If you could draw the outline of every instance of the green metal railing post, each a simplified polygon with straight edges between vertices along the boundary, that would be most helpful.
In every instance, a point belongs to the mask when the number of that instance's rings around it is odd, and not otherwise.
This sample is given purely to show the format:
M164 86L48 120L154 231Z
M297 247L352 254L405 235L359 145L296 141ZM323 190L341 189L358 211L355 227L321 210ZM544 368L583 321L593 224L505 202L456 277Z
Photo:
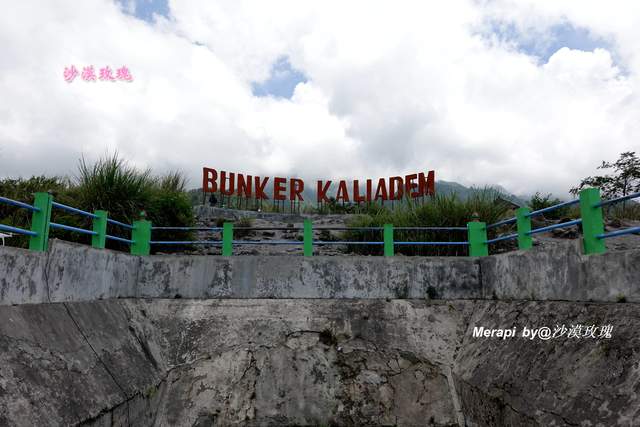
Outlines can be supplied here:
M604 233L604 225L602 207L594 207L601 201L599 188L587 188L580 191L579 196L583 235L583 248L585 254L605 253L606 249L604 240L596 237L598 235Z
M222 236L223 240L222 249L222 256L232 256L233 248L233 223L225 222L223 225L223 231Z
M93 231L98 234L92 236L92 248L104 249L106 244L107 218L107 212L103 210L98 210L93 213L97 216L93 220Z
M384 224L383 229L384 251L384 256L394 256L394 229L392 224Z
M533 240L530 234L526 234L531 231L531 219L526 215L530 213L530 209L526 207L522 207L516 210L516 219L518 239L518 245L520 250L526 250L532 248L533 244Z
M150 253L151 230L152 228L151 222L146 220L133 221L133 229L131 235L133 243L130 246L131 250L131 254L136 255L149 255Z
M32 218L31 230L38 235L30 237L29 245L29 249L35 251L46 251L48 247L48 241L52 203L53 199L52 195L46 192L35 192L34 205L32 205L40 210L38 211L33 211Z
M468 238L469 248L469 256L488 256L488 250L486 224L483 222L473 221L467 223Z
M312 221L308 218L304 220L303 246L304 256L313 256L313 234Z

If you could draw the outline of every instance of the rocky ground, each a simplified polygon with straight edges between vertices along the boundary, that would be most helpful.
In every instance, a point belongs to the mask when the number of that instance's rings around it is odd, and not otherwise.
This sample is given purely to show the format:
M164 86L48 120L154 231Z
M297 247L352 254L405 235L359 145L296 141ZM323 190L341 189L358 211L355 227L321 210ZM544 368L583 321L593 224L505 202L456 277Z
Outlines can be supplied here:
M238 221L244 218L251 218L249 226L257 228L280 228L280 230L257 230L245 231L235 230L234 239L249 242L267 241L276 242L289 241L293 244L252 244L234 245L234 255L267 255L302 254L302 230L304 218L311 218L314 226L314 240L329 241L344 240L343 231L335 230L321 230L322 228L345 227L352 215L307 215L268 213L204 207L200 206L197 210L197 227L213 227L220 226L221 219ZM544 246L555 245L568 239L578 239L581 235L581 230L578 226L534 235L534 246ZM640 247L640 235L635 234L606 239L608 250L626 250ZM328 245L314 245L314 255L350 255L345 245L332 244ZM640 226L640 221L624 220L607 220L605 232ZM192 254L211 255L221 255L221 246L201 245L187 252ZM517 250L517 242L511 239L492 246L492 253L501 253ZM568 218L557 220L551 220L539 217L532 221L532 228L538 228L572 220ZM213 240L218 241L222 239L221 232L199 231L193 236L198 240ZM499 229L499 235L515 233L515 227ZM375 241L382 240L382 232L372 231L371 239Z

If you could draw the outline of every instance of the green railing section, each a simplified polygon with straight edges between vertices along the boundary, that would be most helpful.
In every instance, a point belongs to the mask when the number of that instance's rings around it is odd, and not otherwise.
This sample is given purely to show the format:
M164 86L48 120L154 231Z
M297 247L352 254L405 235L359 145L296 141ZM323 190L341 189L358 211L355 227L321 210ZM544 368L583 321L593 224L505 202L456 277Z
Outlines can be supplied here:
M45 251L48 246L48 239L50 227L50 221L53 197L50 193L36 193L34 199L34 206L37 210L33 212L32 216L31 231L37 235L30 236L29 249L36 251Z
M92 247L100 249L104 249L106 245L107 227L108 222L107 219L107 212L103 210L99 210L94 212L95 217L93 220L93 230L96 234L92 236Z
M531 234L531 222L530 211L528 207L523 207L516 210L517 237L519 250L523 250L530 249L533 245L533 240Z
M234 245L263 244L302 245L302 254L307 257L314 256L314 246L328 244L371 245L382 245L384 257L394 256L396 245L465 245L469 247L469 256L480 257L489 255L489 245L500 241L517 239L519 250L529 250L533 245L532 235L554 229L582 225L584 254L597 254L606 252L604 239L617 236L640 233L640 227L633 227L608 233L604 233L604 220L602 207L639 197L640 192L605 201L600 201L600 191L595 188L589 188L581 191L578 199L531 212L527 207L517 209L515 217L490 225L477 221L468 222L466 227L399 227L404 230L435 229L457 231L467 231L467 240L454 242L428 242L394 241L394 225L385 223L383 227L366 227L362 229L382 231L382 241L322 241L314 240L314 229L311 219L304 219L302 241L234 241L234 226L232 222L225 222L222 227L153 227L150 221L142 219L130 225L108 218L107 211L99 210L91 213L55 202L51 194L42 192L35 194L33 205L5 198L0 196L0 203L11 205L32 211L31 230L26 230L0 223L0 230L29 236L29 249L36 251L47 251L50 228L55 228L90 235L92 248L105 249L107 239L129 244L131 254L143 256L150 254L152 245L191 245L198 244L221 245L223 256L232 256ZM222 231L221 241L152 241L153 229L194 230ZM531 218L556 209L579 203L581 218L532 230ZM51 222L51 211L55 208L92 218L92 231ZM516 224L517 233L497 237L487 240L488 230L510 224ZM130 239L107 234L108 223L130 230ZM343 229L325 227L317 230ZM245 231L253 227L240 227ZM343 228L347 230L356 230L359 228Z
M485 222L469 222L467 225L468 232L469 252L469 256L488 256L487 230Z
M151 222L146 220L140 220L133 223L132 238L132 243L130 246L130 250L132 254L137 255L150 255L150 250L151 234L152 226Z
M233 223L226 222L223 224L222 241L222 256L232 256L233 248Z
M607 250L603 239L597 236L604 234L604 225L602 209L600 205L600 193L598 189L594 188L589 188L581 191L579 195L583 234L583 242L584 252L587 254L603 253Z
M308 257L313 255L313 230L312 221L308 218L304 220L303 241L303 254Z
M384 254L385 257L394 256L394 230L392 224L384 224L383 229Z

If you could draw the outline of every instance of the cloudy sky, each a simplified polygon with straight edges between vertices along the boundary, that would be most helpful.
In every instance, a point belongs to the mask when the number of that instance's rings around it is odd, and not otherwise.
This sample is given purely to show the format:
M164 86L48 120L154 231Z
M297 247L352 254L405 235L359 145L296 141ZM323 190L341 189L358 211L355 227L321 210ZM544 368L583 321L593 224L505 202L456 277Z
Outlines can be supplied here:
M197 187L203 166L246 173L314 178L371 178L434 169L438 178L468 185L499 184L515 194L530 194L538 190L562 195L603 160L614 160L622 150L640 150L640 2L636 0L537 0L361 1L126 0L40 1L21 0L1 9L0 24L0 176L73 173L80 155L93 159L116 150L132 163L159 171L182 169ZM63 71L73 65L81 73L84 67L117 69L127 67L134 81L84 81L80 75L68 83Z

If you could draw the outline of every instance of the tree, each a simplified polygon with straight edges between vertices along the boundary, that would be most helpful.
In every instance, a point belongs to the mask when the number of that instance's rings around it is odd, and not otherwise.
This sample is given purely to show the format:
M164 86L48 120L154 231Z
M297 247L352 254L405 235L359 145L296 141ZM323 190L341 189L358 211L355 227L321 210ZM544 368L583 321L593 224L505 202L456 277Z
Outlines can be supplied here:
M541 193L537 192L532 197L528 203L528 205L532 211L543 209L549 207L562 203L563 201L557 198L552 198L551 193L544 196ZM569 211L568 207L563 207L545 213L544 216L549 219L560 219L567 215Z
M623 152L615 163L604 162L596 169L613 169L613 174L609 174L597 176L590 176L582 180L578 186L569 190L573 195L577 195L579 191L586 187L595 187L600 188L603 198L609 199L628 195L634 192L640 191L640 159L636 156L635 152Z

